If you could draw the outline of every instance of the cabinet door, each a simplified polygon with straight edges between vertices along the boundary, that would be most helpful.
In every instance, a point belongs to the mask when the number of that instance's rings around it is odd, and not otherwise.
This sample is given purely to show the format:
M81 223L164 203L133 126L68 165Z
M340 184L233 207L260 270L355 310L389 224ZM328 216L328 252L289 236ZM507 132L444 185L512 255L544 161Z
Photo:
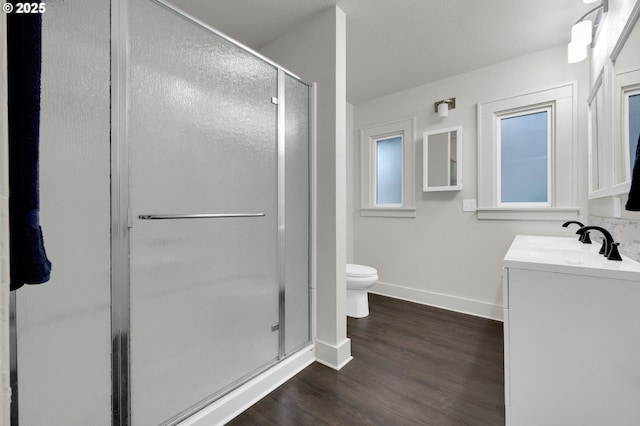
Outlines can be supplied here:
M638 307L640 288L636 282L536 271L528 271L510 268L508 293L509 319L509 379L511 410L510 425L635 425L640 424L640 337L640 311Z
M505 384L505 416L508 421L511 402L510 399L510 348L509 339L510 335L509 330L510 325L509 316L509 298L508 294L509 282L509 268L503 268L502 278L503 286L503 322L504 344L504 376Z

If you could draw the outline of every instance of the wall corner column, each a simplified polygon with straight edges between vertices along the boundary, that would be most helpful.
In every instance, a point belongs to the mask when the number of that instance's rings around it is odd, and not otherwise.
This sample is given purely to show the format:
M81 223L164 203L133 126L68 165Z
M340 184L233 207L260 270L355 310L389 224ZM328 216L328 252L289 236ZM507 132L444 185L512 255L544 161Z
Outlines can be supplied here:
M346 246L347 238L346 137L346 14L337 6L333 6L261 49L262 54L291 70L305 80L317 82L316 187L317 191L316 276L316 360L338 370L351 359L351 345L346 333Z

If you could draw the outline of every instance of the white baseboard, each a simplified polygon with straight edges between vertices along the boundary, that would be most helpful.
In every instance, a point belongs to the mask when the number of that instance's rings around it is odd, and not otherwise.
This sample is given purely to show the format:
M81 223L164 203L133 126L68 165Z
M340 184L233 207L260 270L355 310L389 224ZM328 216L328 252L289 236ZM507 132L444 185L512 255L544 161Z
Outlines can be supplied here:
M336 370L340 370L345 365L353 359L351 355L351 341L347 337L343 342L336 346L327 343L320 340L316 339L315 343L316 349L316 361L320 363Z
M244 411L306 367L315 361L315 347L311 345L303 349L231 392L180 423L179 426L206 426L223 425Z
M377 282L368 292L427 305L458 312L495 320L503 321L503 306L480 301L462 298L454 296L406 287L396 285L387 283Z

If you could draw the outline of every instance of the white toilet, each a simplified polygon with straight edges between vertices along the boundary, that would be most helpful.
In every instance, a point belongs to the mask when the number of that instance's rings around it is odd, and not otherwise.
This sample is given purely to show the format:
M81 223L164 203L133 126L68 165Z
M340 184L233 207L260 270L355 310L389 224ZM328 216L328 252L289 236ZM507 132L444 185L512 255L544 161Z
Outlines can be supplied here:
M378 278L377 270L371 267L357 264L346 264L346 271L347 295L347 315L351 317L362 318L369 315L368 295L367 290L377 282Z

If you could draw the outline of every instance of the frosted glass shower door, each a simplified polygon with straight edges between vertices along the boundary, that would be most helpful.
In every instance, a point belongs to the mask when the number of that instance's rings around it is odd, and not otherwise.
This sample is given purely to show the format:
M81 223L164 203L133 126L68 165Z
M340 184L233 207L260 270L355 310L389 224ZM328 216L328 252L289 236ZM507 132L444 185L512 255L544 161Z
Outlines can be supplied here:
M277 69L176 13L150 0L131 0L129 16L128 138L131 158L131 214L130 341L131 412L133 425L161 424L172 421L199 404L204 403L278 360L279 289L278 262L277 106L271 99L277 96ZM144 215L237 215L241 217L217 217L145 219Z
M310 341L309 269L310 265L309 241L310 193L309 170L309 148L310 126L309 119L310 91L309 86L287 75L284 79L285 93L285 201L285 252L284 261L285 295L285 336L284 349L286 354L290 354Z

